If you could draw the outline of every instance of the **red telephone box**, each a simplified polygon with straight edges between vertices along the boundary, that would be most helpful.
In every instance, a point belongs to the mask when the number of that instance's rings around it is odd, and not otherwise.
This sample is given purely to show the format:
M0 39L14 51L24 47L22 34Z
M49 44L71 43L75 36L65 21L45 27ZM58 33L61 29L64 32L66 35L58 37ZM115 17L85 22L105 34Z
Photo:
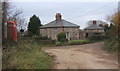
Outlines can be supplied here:
M12 21L8 21L7 24L8 37L10 39L15 42L17 42L17 34L16 23Z

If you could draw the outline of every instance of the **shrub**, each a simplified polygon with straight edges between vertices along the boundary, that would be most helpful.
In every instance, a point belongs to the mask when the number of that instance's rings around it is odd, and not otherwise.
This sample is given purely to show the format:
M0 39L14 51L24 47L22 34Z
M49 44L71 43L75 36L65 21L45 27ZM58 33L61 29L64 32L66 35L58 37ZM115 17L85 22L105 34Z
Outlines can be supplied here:
M65 33L61 33L57 35L58 41L65 42L69 40L67 39L66 38L66 34Z
M113 40L105 40L104 50L105 48L105 50L115 52L113 51L118 51L118 41L115 39L111 39Z

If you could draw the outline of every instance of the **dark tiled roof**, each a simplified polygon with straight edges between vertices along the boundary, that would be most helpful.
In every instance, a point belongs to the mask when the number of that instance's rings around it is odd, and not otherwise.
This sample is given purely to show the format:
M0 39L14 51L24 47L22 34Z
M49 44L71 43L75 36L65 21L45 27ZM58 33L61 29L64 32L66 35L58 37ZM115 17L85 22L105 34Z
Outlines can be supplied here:
M41 28L45 28L58 27L79 27L79 26L70 22L66 21L62 19L62 20L57 21L55 20L47 24L40 27Z
M104 30L104 28L97 25L92 25L90 26L85 28L84 30Z

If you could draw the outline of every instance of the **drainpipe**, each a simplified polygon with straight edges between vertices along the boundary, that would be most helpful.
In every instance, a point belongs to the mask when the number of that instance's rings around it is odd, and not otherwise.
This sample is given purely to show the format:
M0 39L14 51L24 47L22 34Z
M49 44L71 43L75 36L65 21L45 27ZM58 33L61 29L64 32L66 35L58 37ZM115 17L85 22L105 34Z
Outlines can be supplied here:
M64 27L62 27L62 31L64 34Z

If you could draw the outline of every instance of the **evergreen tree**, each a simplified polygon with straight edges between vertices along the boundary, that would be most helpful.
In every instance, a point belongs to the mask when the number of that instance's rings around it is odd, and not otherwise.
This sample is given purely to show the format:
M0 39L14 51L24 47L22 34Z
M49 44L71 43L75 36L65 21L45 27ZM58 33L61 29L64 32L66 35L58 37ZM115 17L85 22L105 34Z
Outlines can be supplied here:
M41 23L40 19L38 19L40 18L35 15L34 15L30 18L28 26L28 33L34 35L39 35L39 27L42 26Z

